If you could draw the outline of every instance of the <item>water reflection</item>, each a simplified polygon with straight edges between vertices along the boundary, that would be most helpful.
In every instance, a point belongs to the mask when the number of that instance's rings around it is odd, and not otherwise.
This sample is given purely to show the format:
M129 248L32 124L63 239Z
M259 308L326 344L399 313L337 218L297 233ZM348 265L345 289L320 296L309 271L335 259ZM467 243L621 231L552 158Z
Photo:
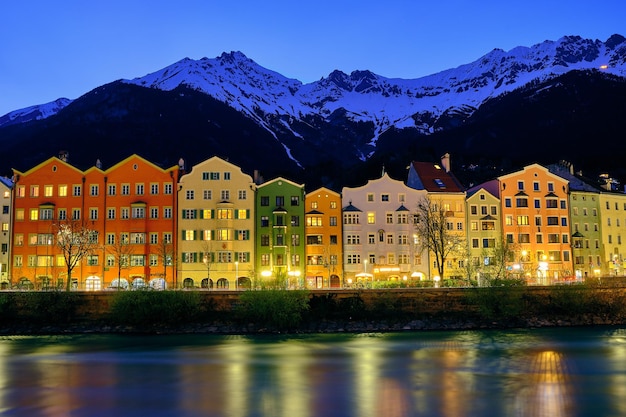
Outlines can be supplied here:
M221 336L101 336L7 337L0 339L0 414L19 416L172 416L280 417L349 416L361 417L446 416L549 416L624 415L626 400L626 331L620 328L600 329L587 328L495 332L434 332L403 334L323 335L273 337Z

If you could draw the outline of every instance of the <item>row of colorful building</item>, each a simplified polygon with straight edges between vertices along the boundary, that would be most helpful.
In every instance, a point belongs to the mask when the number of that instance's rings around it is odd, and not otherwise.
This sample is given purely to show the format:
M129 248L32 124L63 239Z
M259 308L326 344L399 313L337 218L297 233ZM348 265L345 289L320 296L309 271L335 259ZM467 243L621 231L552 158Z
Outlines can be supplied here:
M443 156L440 164L412 161L405 181L390 178L386 173L360 187L344 187L340 193L323 187L306 193L305 186L281 177L265 181L216 156L185 170L182 159L178 165L163 169L135 154L104 170L99 163L83 172L68 162L67 153L47 160L25 172L14 170L13 179L0 178L2 194L0 276L1 288L45 288L67 284L67 267L56 243L59 224L70 221L79 222L91 230L95 249L72 270L71 285L80 290L149 285L159 288L241 289L280 277L292 287L337 288L383 282L437 281L457 277L477 279L498 275L494 268L505 268L506 274L524 278L531 284L547 284L555 281L623 274L623 238L626 234L626 194L586 181L565 163L547 167L534 164L466 190L450 171L450 155ZM440 277L433 252L424 250L415 226L417 206L427 198L445 211L447 230L465 243L446 256L444 277ZM504 245L509 249L505 265L495 259Z

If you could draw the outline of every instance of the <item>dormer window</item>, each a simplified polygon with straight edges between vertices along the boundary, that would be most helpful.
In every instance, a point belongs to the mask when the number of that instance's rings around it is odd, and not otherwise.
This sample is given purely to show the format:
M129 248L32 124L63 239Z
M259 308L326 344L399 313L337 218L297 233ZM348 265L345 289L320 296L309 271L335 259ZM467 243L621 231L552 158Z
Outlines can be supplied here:
M438 187L442 189L445 189L446 187L442 180L438 178L436 178L433 180Z

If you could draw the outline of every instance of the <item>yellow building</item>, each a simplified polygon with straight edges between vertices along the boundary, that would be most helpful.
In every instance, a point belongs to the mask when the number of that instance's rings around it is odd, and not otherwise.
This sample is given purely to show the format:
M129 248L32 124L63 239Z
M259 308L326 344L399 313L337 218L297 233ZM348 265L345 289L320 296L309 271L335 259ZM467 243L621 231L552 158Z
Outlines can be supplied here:
M254 258L255 246L254 231L255 187L252 177L242 172L240 168L218 157L213 157L194 166L190 172L181 177L178 190L179 214L178 276L185 288L226 289L236 290L250 287L254 274Z
M342 264L343 254L342 250L341 195L329 189L323 187L305 195L305 203L306 267L306 279L305 284L308 289L339 288L343 286L342 282L343 272Z

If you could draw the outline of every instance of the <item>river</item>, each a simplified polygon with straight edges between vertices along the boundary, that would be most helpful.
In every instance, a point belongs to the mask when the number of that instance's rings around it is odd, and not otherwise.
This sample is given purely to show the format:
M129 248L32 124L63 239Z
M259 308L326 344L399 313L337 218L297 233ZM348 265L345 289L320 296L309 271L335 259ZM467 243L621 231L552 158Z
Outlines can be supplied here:
M117 335L5 336L0 338L0 415L5 416L143 416L305 417L494 416L626 416L626 327L587 327L580 328L351 334L280 335L276 336L165 335L155 336Z

